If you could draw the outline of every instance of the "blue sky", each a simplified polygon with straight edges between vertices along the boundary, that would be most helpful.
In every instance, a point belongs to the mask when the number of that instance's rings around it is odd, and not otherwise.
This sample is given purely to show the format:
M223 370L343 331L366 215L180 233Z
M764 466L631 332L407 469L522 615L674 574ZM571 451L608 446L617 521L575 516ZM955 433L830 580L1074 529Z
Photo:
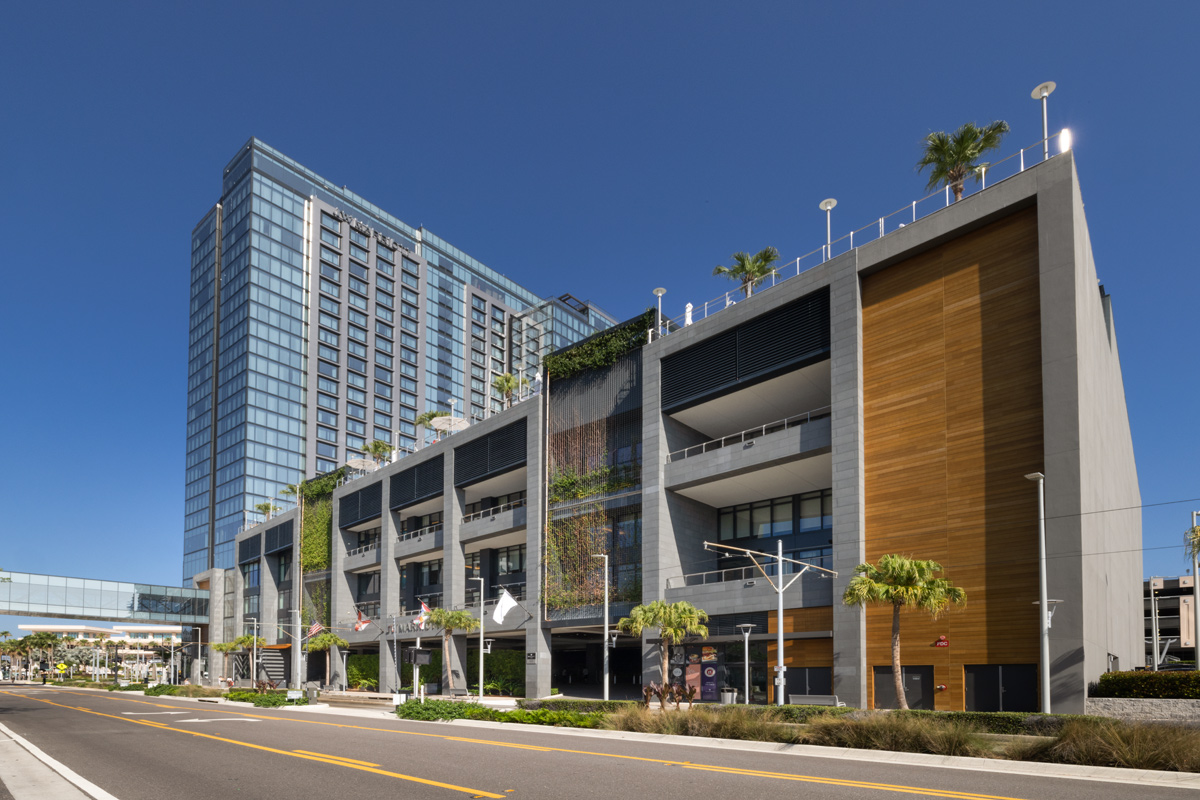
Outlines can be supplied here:
M665 310L672 316L729 288L709 273L736 251L775 246L789 259L821 246L825 221L817 202L836 196L835 237L923 196L925 181L913 170L923 135L971 121L1007 120L1013 129L1002 155L1040 140L1040 107L1028 94L1044 79L1059 83L1050 101L1050 129L1071 128L1099 277L1112 295L1143 499L1144 515L1145 574L1182 574L1181 535L1200 496L1194 469L1200 380L1193 311L1199 285L1193 252L1195 159L1172 155L1173 139L1200 127L1194 93L1199 5L1088 3L956 5L951 16L943 3L658 2L210 3L37 3L9 5L0 35L0 125L3 355L0 567L25 571L176 584L180 575L189 233L219 194L221 168L251 134L415 225L422 225L540 294L574 293L625 319L649 306L655 285L667 287Z

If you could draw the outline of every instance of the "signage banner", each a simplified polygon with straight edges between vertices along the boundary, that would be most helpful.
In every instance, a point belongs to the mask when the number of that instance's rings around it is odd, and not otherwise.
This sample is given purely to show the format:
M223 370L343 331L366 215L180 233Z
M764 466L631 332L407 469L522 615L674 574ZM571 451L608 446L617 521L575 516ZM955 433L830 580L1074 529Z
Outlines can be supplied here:
M717 666L714 664L703 664L701 672L701 700L708 701L716 701L718 698L717 675Z

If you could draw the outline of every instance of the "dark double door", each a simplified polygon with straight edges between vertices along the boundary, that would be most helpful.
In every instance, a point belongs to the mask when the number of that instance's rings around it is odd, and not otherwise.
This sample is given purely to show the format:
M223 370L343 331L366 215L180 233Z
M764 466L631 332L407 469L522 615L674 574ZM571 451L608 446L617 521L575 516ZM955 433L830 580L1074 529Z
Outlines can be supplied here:
M965 665L965 710L991 712L1001 711L1024 712L1037 712L1038 705L1037 666L1033 664L1016 664L1012 665Z

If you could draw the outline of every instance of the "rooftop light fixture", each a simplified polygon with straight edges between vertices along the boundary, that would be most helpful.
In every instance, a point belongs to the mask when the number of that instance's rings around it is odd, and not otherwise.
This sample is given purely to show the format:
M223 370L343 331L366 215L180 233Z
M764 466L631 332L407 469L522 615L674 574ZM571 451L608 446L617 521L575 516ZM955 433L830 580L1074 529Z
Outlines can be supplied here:
M668 291L664 288L661 287L653 289L653 293L657 299L657 310L656 329L660 338L662 334L662 296Z
M829 198L824 200L819 204L819 208L826 212L827 222L826 258L831 257L831 221L830 212L837 204L837 200L833 198Z
M1072 143L1072 135L1069 129L1065 128L1059 133L1059 143L1060 153L1064 153L1071 149Z
M1036 87L1031 93L1032 99L1041 100L1042 107L1043 137L1043 160L1047 160L1049 156L1048 137L1047 106L1047 98L1056 88L1056 83L1052 81L1047 81Z

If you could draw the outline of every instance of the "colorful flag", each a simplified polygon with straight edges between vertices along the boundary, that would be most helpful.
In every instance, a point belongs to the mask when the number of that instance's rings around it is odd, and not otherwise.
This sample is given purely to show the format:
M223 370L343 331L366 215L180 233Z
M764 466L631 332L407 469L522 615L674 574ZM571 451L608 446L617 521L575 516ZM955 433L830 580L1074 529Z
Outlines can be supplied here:
M369 620L363 616L361 609L357 609L357 621L354 625L354 630L357 632L364 630L369 624Z
M414 619L414 623L422 630L426 629L425 628L426 621L431 613L429 608L423 600L421 603L421 609L417 616Z
M314 622L310 628L307 635L310 637L314 636L324 628L320 622Z
M517 601L513 597L506 589L502 587L502 594L493 613L493 618L496 624L501 624L507 612L518 605Z

